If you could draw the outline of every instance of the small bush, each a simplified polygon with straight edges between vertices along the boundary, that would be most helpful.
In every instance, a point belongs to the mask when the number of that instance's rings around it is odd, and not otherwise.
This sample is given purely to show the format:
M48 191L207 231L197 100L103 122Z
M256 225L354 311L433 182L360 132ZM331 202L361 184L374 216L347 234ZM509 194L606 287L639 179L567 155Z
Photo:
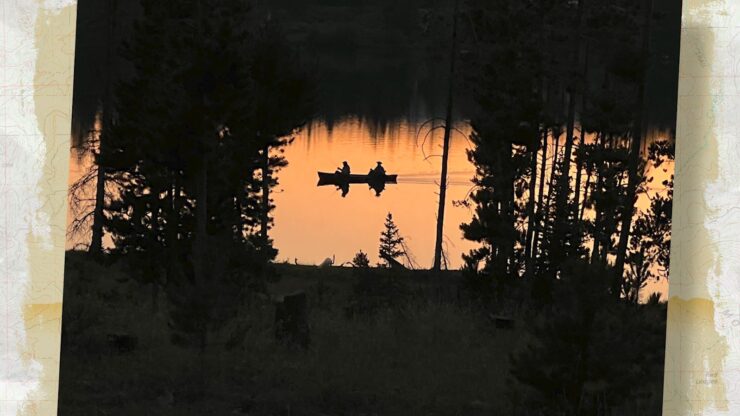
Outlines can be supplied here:
M528 331L524 347L512 354L512 383L511 396L514 402L520 402L528 411L536 410L542 415L598 414L599 409L623 410L628 414L631 407L624 407L625 403L641 409L660 409L661 393L653 388L661 385L662 377L664 342L664 319L642 310L651 306L637 306L615 298L609 291L609 280L601 269L585 264L578 264L564 272L561 279L553 282L552 304L540 309L527 325Z
M352 261L351 262L353 266L353 267L362 268L367 268L370 266L370 262L368 257L367 254L360 250L354 257Z

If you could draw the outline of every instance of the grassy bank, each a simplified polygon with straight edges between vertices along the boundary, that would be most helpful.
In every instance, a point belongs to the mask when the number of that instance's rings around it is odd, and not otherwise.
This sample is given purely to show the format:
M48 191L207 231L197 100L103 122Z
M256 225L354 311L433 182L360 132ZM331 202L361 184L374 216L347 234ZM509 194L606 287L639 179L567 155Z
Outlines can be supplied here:
M69 253L66 264L60 406L60 415L234 415L436 415L515 414L509 394L514 383L509 370L511 353L523 350L528 339L525 316L515 316L515 328L497 328L485 311L458 296L457 285L460 276L454 273L433 277L422 271L386 276L389 280L405 279L402 296L385 295L387 287L363 289L359 275L352 268L320 268L308 266L275 265L280 279L269 285L269 295L246 298L242 310L203 353L171 344L166 302L160 300L155 313L150 290L126 279L126 269L120 264L102 266L76 253ZM275 299L300 290L308 294L311 345L305 350L275 341ZM135 339L135 346L113 342L123 336ZM365 306L361 313L348 313L358 302ZM391 298L386 302L366 302L371 298Z

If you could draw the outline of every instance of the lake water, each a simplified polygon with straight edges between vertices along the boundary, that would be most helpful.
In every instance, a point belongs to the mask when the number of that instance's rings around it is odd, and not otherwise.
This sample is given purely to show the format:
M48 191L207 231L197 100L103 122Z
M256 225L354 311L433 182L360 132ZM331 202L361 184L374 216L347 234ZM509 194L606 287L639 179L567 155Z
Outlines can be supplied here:
M270 233L279 252L277 260L315 265L335 255L335 265L349 262L360 249L368 254L372 264L378 262L379 239L387 212L391 213L405 241L413 267L428 268L432 266L437 214L443 132L441 128L424 138L431 125L424 126L420 133L418 123L399 121L379 129L356 118L347 118L328 128L324 123L314 122L300 131L284 153L289 165L277 173L279 184L272 196L275 204L274 227ZM459 132L453 132L448 165L449 174L444 233L449 268L458 268L462 265L461 254L475 247L474 243L464 240L459 226L473 217L469 208L453 206L453 201L465 198L471 190L475 168L467 159L468 138ZM336 186L317 186L317 171L333 171L346 160L354 173L366 173L381 160L388 174L398 174L398 184L388 184L379 196L365 184L353 184L345 197ZM459 126L463 133L468 134L467 128Z

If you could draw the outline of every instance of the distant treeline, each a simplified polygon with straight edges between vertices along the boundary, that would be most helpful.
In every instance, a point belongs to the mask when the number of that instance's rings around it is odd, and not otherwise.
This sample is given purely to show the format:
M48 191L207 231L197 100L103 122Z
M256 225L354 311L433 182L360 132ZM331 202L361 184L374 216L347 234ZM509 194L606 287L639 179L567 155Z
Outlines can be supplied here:
M254 8L253 19L258 20L268 17L279 21L298 50L300 58L312 65L322 82L317 116L330 123L349 115L365 118L369 123L382 124L402 118L427 118L444 114L444 88L438 88L447 78L445 62L449 41L452 0L414 0L408 1L374 0L343 1L339 0L259 0L250 3ZM74 115L74 136L78 141L93 124L95 114L104 100L105 81L110 77L115 80L131 75L131 69L120 55L120 45L131 36L133 22L140 12L139 0L80 0L78 4L78 21L75 64ZM647 92L651 124L662 127L673 127L675 120L675 109L681 3L674 0L655 0L654 10L666 16L650 28L654 63L648 75ZM469 96L461 91L455 113L457 119L470 119L474 109ZM470 22L466 16L460 24L463 29L470 28ZM109 49L113 51L113 60L105 60Z

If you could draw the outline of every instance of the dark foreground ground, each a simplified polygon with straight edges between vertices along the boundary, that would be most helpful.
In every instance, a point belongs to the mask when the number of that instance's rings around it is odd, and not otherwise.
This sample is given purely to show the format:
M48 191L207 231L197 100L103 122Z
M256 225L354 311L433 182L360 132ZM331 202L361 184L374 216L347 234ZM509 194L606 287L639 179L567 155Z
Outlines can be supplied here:
M558 414L561 404L553 404L551 413L533 412L529 404L560 400L558 390L567 391L572 363L573 326L553 327L540 315L530 313L522 302L500 302L499 308L489 308L473 301L460 286L461 278L457 271L435 276L422 272L403 273L371 270L371 282L403 281L400 285L370 283L353 268L276 265L280 280L270 284L268 294L245 298L244 309L222 330L229 335L239 332L238 342L212 343L201 356L196 350L171 344L166 301L158 301L155 309L150 290L126 279L121 265L102 266L76 253L68 253L65 279L64 318L59 415L521 415ZM652 306L629 326L607 322L590 338L597 356L588 358L592 374L574 372L590 379L585 384L601 402L583 407L598 410L578 413L600 415L659 415L662 389L664 306ZM275 301L298 290L307 292L311 343L307 350L275 340ZM606 397L609 390L617 391L624 384L640 384L623 398ZM529 350L524 364L511 358ZM619 387L609 386L610 380L624 376ZM637 337L648 341L619 343ZM562 331L563 339L547 341ZM548 380L526 382L528 378Z

